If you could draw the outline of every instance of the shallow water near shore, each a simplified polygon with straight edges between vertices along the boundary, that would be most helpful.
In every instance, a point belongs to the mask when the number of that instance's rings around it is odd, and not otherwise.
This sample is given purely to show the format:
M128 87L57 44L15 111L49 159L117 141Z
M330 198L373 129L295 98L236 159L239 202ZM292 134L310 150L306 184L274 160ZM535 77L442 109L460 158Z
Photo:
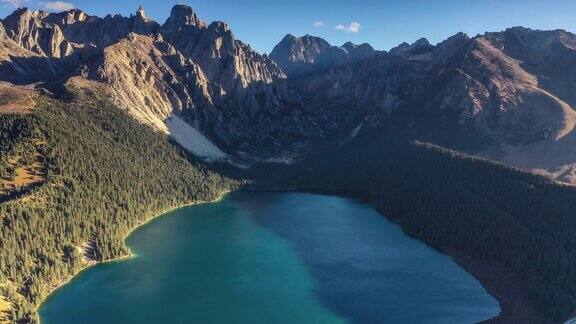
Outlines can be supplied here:
M499 305L472 276L468 274L448 257L405 235L398 226L388 221L369 206L351 199L294 192L243 192L231 193L219 202L176 209L136 230L126 241L136 256L129 259L98 265L83 272L47 300L40 309L41 323L257 323L261 322L274 323L472 323L493 317L499 313Z

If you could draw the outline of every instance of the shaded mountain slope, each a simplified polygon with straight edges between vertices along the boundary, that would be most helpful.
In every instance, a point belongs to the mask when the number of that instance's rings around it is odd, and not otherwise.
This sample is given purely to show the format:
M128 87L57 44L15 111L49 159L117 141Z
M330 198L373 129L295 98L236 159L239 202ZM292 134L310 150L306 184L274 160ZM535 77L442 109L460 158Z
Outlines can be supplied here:
M567 158L558 154L550 154L545 162L539 160L543 149L551 148L551 153L569 150L571 136L575 123L574 101L572 89L576 74L570 73L576 65L575 35L564 31L537 31L521 28L512 28L500 33L489 33L472 38L459 34L433 47L424 41L392 50L390 54L342 66L337 66L324 73L311 76L300 83L302 90L313 105L359 114L375 124L394 119L398 130L413 137L501 160L529 169L543 169L550 173L556 168L567 168ZM365 127L366 122L358 121L357 128ZM523 151L521 158L514 157L517 151ZM561 179L571 181L575 180L569 176Z

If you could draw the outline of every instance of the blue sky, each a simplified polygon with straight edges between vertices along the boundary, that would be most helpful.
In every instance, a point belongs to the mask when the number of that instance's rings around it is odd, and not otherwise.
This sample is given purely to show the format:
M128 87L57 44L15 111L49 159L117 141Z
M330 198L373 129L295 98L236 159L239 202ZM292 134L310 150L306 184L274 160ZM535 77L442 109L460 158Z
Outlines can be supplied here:
M339 45L349 40L357 43L368 42L378 49L388 49L404 41L411 42L425 36L434 44L462 30L471 36L488 31L497 31L512 26L522 26L541 29L565 29L576 33L576 0L476 0L435 0L313 0L190 0L184 1L162 0L75 0L57 1L35 0L0 0L0 17L7 16L16 6L26 6L30 8L54 10L70 7L77 7L91 14L103 16L109 13L119 13L126 15L134 12L141 3L150 16L160 22L164 22L174 4L184 3L192 6L204 21L222 20L229 24L236 36L260 52L268 52L287 32L296 35L312 34L325 38L332 44Z

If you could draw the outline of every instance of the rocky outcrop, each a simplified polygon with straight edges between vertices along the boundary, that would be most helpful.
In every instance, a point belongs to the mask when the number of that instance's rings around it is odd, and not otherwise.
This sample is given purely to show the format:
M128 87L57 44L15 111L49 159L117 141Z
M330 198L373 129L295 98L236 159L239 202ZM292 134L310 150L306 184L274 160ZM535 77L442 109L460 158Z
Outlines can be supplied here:
M175 5L172 9L169 17L162 27L163 33L174 33L187 26L193 26L201 28L206 27L205 22L200 19L191 7L183 5Z
M38 77L49 79L57 78L63 72L61 68L56 65L49 59L36 53L24 48L10 37L9 37L5 27L6 21L0 21L0 75L3 80L15 83L26 83Z
M180 112L194 107L193 96L190 92L199 91L201 97L208 97L204 75L194 63L186 60L172 47L168 44L164 43L161 37L155 38L146 35L130 34L127 37L105 49L100 60L96 61L91 68L91 78L105 82L112 93L112 97L119 106L126 108L141 121L154 125L158 128L166 131L165 120L175 112ZM181 72L186 70L189 87L185 87L179 82L180 76L168 65L168 61L173 62Z
M174 33L164 32L164 37L169 42L180 52L200 65L210 79L218 79L228 93L240 90L253 83L260 83L269 84L286 77L272 60L255 52L247 45L235 39L230 29L225 23L216 21L206 27L193 25L187 25L180 28Z

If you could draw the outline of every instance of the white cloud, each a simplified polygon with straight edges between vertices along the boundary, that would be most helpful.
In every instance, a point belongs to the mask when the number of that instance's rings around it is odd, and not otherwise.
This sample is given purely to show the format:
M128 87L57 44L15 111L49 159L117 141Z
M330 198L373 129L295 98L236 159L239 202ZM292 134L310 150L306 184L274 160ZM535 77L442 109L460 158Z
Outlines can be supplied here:
M315 21L313 25L318 28L320 28L324 26L324 23L321 21Z
M29 1L27 0L0 0L0 3L6 5L8 5L15 8L20 7L25 3Z
M340 24L335 26L335 29L339 31L343 31L351 33L359 33L362 28L362 26L357 22L352 22L348 25L346 25Z
M53 2L47 2L43 3L43 6L45 10L54 11L67 11L76 8L74 4L66 2L60 1L55 1Z
M354 33L358 33L362 28L362 26L357 22L352 22L348 28L350 32Z

